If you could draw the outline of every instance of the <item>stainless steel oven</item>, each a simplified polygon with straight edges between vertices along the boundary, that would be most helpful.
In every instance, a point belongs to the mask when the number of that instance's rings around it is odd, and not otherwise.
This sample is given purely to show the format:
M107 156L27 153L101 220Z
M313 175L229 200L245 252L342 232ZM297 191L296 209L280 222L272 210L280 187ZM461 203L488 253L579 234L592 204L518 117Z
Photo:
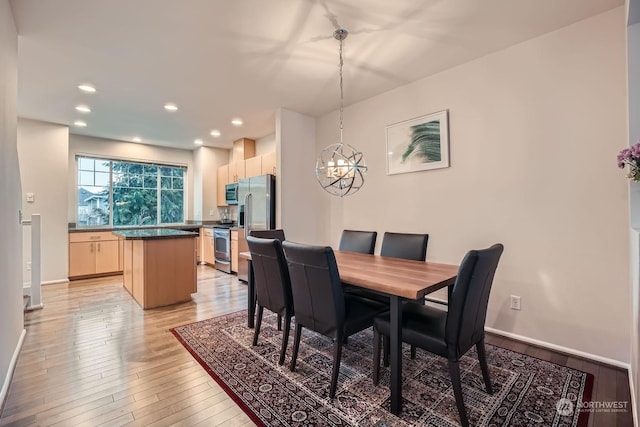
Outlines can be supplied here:
M231 260L230 237L230 228L220 228L214 227L213 232L213 240L215 263L215 268L227 273L231 273Z

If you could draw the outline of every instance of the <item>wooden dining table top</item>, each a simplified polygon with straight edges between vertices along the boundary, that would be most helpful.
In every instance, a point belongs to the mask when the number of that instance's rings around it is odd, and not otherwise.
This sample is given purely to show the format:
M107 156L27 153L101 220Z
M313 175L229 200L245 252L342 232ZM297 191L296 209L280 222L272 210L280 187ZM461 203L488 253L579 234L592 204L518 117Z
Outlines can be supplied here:
M357 286L390 295L394 295L409 299L419 299L430 293L453 284L458 273L458 266L447 264L409 260L343 251L334 251L341 281L347 284ZM241 257L247 259L251 259L250 252L242 252Z
M419 299L430 293L453 284L458 273L458 266L454 265L410 260L351 252L341 251L334 251L339 271L340 279L344 283L376 291L409 299Z

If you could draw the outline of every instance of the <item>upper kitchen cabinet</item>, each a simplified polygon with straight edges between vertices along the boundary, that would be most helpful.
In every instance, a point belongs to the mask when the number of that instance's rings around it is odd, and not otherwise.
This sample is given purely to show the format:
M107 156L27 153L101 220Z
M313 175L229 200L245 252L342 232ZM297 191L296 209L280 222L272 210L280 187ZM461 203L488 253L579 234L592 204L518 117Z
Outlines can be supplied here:
M242 138L233 142L233 162L239 162L255 156L256 151L255 147L256 145L254 140L246 138Z
M229 164L228 179L228 183L238 182L239 179L243 179L247 176L246 173L245 160L234 160L234 162Z
M262 160L261 161L261 171L260 175L269 174L276 175L276 155L275 150L274 152L268 153L261 156Z
M262 175L262 156L254 156L256 157L249 158L245 160L245 167L246 177L250 177Z

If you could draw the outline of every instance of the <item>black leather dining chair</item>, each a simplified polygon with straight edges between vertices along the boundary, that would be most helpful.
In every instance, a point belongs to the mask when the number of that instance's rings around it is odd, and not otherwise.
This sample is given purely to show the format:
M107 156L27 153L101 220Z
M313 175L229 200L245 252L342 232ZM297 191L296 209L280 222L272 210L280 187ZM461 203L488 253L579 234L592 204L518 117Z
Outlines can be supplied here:
M380 255L383 256L420 261L426 261L426 256L429 234L424 234L398 233L388 232L384 232Z
M464 406L459 365L460 358L475 345L487 393L493 393L485 352L484 339L484 329L489 296L496 268L504 248L502 244L496 244L486 249L469 251L465 256L459 268L457 277L453 287L447 311L413 303L403 304L402 333L402 341L421 348L432 353L447 358L455 399L461 422L464 427L469 425L467 414ZM373 381L377 386L379 379L380 349L381 334L388 338L390 332L390 320L388 313L377 317L374 321Z
M273 229L269 230L252 230L249 235L257 238L270 239L276 239L282 242L285 240L285 234L283 229Z
M280 317L284 318L285 322L279 359L279 364L283 366L290 332L291 319L294 314L294 307L288 267L281 243L278 239L266 239L250 236L246 238L251 253L254 275L254 280L257 298L257 317L254 331L253 346L257 345L261 326L264 307L278 315L278 326L280 326Z
M295 370L302 329L307 328L333 339L333 364L329 397L333 400L336 392L343 342L345 338L371 326L375 316L385 311L386 306L377 302L344 294L333 250L329 247L304 245L285 241L283 245L287 260L292 287L292 292L296 315L296 326L293 353L289 370Z
M368 254L373 254L374 252L377 235L377 231L343 230L340 241L339 248L340 251L347 251Z

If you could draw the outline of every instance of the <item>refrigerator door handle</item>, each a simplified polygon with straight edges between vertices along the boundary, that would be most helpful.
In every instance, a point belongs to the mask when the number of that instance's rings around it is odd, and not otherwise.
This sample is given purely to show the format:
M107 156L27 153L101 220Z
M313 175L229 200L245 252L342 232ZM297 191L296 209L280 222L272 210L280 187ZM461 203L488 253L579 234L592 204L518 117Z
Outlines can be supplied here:
M244 217L245 225L244 223L245 229L245 236L250 236L251 218L252 205L251 207L252 200L252 196L253 197L251 193L248 193L245 197L245 219Z

